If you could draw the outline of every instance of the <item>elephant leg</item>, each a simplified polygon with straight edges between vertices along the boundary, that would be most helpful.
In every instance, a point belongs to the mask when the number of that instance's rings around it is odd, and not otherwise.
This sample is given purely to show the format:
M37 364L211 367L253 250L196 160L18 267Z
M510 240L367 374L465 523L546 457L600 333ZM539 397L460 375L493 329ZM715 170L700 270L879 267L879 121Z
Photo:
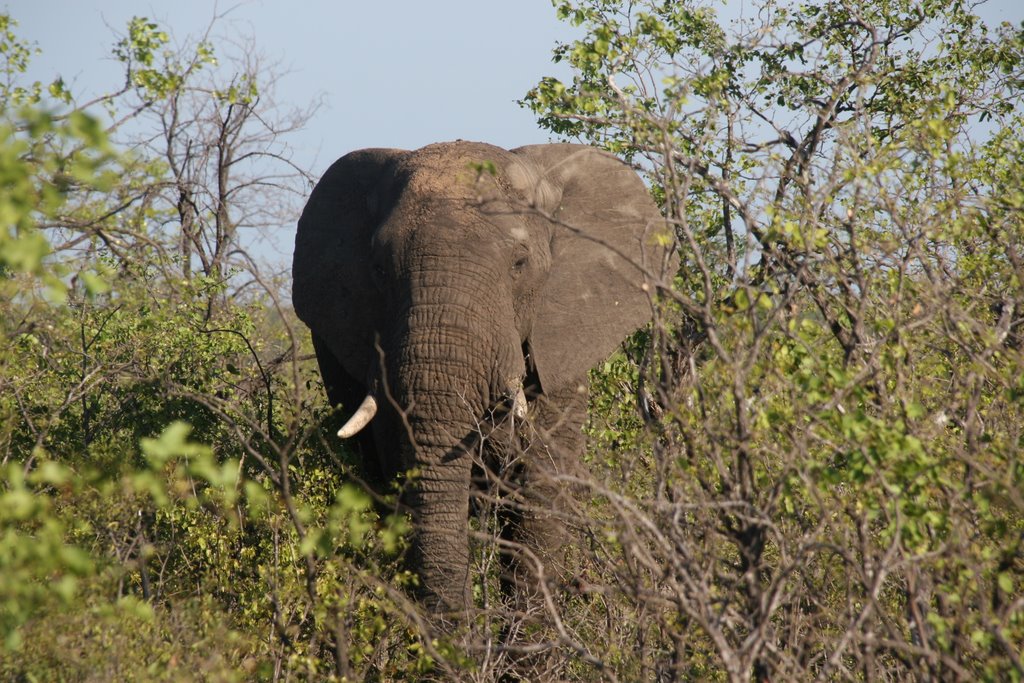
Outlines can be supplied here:
M512 476L510 504L504 508L505 522L502 534L508 548L503 575L506 592L511 593L522 607L534 604L542 583L549 585L562 583L570 579L566 553L572 539L569 520L574 507L578 488L572 481L579 476L584 442L582 428L586 415L587 393L574 386L563 391L537 396Z

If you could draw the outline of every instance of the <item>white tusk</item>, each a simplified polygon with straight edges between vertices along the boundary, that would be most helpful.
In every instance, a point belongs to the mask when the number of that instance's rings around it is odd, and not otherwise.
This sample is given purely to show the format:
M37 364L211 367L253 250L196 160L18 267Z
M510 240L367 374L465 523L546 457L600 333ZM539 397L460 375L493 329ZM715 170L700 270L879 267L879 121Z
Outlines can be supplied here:
M370 422L377 412L377 403L371 394L367 395L359 407L353 415L337 433L340 438L345 439L351 438L360 432Z
M527 402L523 388L519 385L513 404L513 414L516 419L524 420L527 415Z

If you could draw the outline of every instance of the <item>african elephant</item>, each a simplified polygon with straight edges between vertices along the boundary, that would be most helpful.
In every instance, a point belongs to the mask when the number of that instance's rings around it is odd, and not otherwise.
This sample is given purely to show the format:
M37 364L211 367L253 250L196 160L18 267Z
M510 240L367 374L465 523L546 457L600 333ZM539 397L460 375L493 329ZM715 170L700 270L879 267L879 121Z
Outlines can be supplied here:
M483 442L498 448L517 432L496 426L530 416L538 444L520 469L520 485L540 500L557 497L558 483L541 483L538 471L569 472L582 447L587 372L649 317L652 274L661 270L664 253L657 238L664 229L659 211L636 172L612 156L590 147L567 144L532 145L509 150L481 143L459 141L431 145L418 150L369 149L348 153L329 168L314 189L299 220L293 266L294 311L311 329L318 362L330 402L356 412L338 434L355 441L368 477L386 483L405 470L416 468L400 497L414 520L408 562L420 577L422 599L434 609L458 612L468 605L468 520L474 458ZM553 523L540 517L520 519L522 538L543 544Z

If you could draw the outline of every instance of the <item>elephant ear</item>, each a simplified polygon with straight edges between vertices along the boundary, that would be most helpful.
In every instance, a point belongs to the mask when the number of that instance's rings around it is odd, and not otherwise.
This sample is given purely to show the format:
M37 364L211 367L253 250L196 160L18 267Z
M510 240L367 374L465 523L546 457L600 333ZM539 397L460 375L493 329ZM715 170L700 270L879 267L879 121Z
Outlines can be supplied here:
M552 264L528 342L542 387L548 392L584 379L587 371L612 353L620 341L650 318L649 292L661 274L665 251L656 237L664 231L664 222L644 183L630 167L611 155L589 146L563 144L525 146L511 151L533 164L542 179L556 189L553 206L543 207L552 217Z
M328 169L314 188L299 220L293 262L293 305L298 316L321 342L318 355L326 346L350 377L365 381L375 361L375 331L380 329L376 307L365 305L373 292L370 268L370 244L379 222L378 207L388 206L387 195L396 162L407 152L393 149L365 149L345 155Z

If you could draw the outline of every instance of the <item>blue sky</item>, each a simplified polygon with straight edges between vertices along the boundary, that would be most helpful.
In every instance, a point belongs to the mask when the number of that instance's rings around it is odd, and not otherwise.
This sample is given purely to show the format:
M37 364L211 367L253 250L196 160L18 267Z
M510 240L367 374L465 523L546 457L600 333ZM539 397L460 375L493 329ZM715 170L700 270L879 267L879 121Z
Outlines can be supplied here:
M435 141L458 138L483 140L506 146L548 141L548 136L535 123L533 115L515 104L543 75L567 75L565 68L551 62L551 51L557 41L570 39L570 27L557 21L550 0L464 0L375 2L367 0L304 1L254 0L239 3L180 0L170 3L121 0L16 0L6 6L19 23L19 35L37 42L44 53L35 59L33 77L47 82L58 72L78 92L96 92L118 86L119 70L109 55L115 31L122 32L132 15L149 16L180 38L201 34L216 11L230 10L214 29L214 37L252 36L258 51L286 72L278 85L278 100L300 105L323 93L327 103L298 139L302 156L324 167L345 151L370 146L415 148ZM226 52L232 49L227 41L215 41L215 50Z
M515 103L543 76L569 77L566 67L551 63L552 47L573 38L572 28L557 20L550 0L225 0L176 0L172 3L153 0L7 0L6 9L19 23L18 36L36 42L42 53L34 59L31 77L47 83L59 74L82 99L117 88L121 74L109 51L133 15L152 18L179 40L202 34L215 14L225 14L212 31L216 51L229 54L238 35L251 36L258 52L284 72L276 90L277 101L301 107L321 95L326 104L302 131L288 138L298 164L320 174L334 159L351 150L373 146L416 148L433 142L458 138L484 141L507 147L549 141L550 135L538 127L532 114ZM1024 19L1024 0L991 0L980 9L989 25L1005 20L1018 24ZM268 256L280 267L289 263L293 225L285 226ZM722 16L734 18L750 11L750 0L728 0Z
M218 51L231 51L230 40L239 35L251 35L258 50L286 71L277 88L280 102L301 105L322 94L327 103L304 131L292 139L300 162L318 171L345 152L369 146L414 148L437 141L459 138L480 140L508 146L548 141L549 136L536 125L533 115L515 103L545 75L568 76L566 68L550 61L554 44L573 38L572 28L556 19L550 0L258 0L176 0L172 3L153 0L6 0L7 10L20 22L19 35L36 42L44 53L35 59L32 77L47 82L60 73L76 93L90 94L117 87L120 72L109 54L117 32L122 32L132 15L152 17L179 39L201 34L216 13L226 14L214 30ZM994 0L983 6L986 20L1024 21L1024 1ZM737 16L750 11L750 0L727 0L724 16Z
M6 9L18 22L17 35L35 42L43 53L34 58L30 78L48 83L59 74L81 100L118 88L123 76L110 50L133 16L153 18L178 41L202 35L215 14L226 14L213 27L214 49L223 56L237 50L237 36L251 37L257 51L284 73L275 87L277 102L302 107L322 95L325 104L304 129L287 137L297 163L317 175L343 153L370 146L416 148L433 142L459 138L484 141L507 147L548 141L551 137L537 126L533 114L515 104L544 75L569 76L565 66L552 64L551 55L557 41L571 39L571 28L557 20L550 0L394 0L385 3L372 0L253 0L241 1L177 0L170 2L118 0L7 0ZM292 221L255 250L276 269L289 266L295 225Z

